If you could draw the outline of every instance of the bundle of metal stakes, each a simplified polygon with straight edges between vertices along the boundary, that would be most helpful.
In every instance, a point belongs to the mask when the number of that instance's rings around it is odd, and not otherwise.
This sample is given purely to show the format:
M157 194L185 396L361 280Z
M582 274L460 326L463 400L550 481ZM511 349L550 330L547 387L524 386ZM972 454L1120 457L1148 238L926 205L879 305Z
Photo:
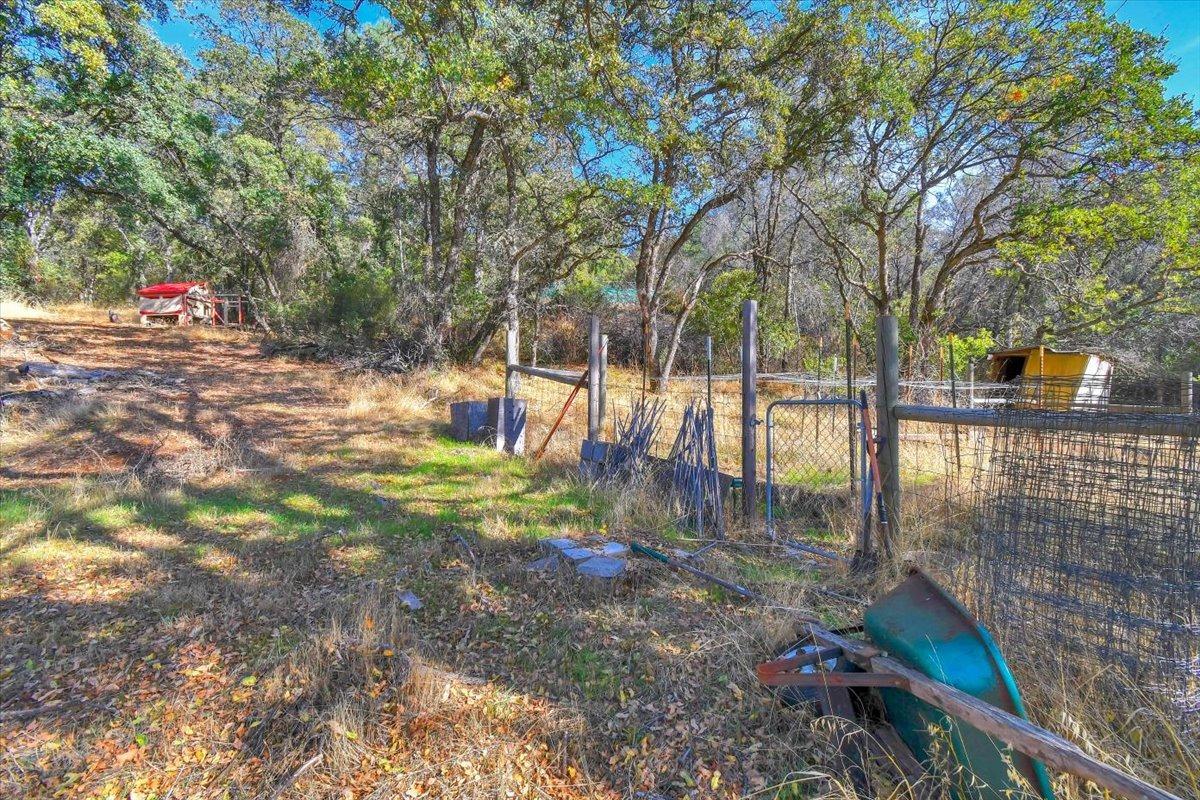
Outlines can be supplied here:
M724 517L716 449L713 412L698 402L694 402L685 409L682 422L669 457L673 466L671 488L683 523L699 533L709 532L721 537L724 532Z
M615 442L605 469L605 479L610 482L627 481L646 472L650 455L656 442L665 403L661 400L642 397L633 402L628 416L617 414L615 418Z

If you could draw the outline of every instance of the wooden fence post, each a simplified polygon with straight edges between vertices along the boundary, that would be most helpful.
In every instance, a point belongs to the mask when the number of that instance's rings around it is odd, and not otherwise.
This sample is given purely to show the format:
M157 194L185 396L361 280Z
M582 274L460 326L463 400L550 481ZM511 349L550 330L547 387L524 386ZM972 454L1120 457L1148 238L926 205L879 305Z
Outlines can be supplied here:
M742 400L742 445L741 449L743 493L743 513L748 520L754 520L757 510L757 420L756 412L757 394L756 389L757 367L757 300L749 299L744 301L742 309L742 365L741 378Z
M877 323L877 357L876 422L879 440L878 457L883 496L888 518L889 536L895 541L900 528L901 491L900 484L899 424L894 412L898 401L899 377L899 338L897 317L890 315L881 315Z
M598 315L590 316L588 359L588 396L587 437L590 442L595 442L599 440L601 399L600 394L601 370L600 364L601 350L601 339Z
M1181 374L1180 395L1180 400L1181 412L1185 414L1189 414L1193 412L1194 405L1193 394L1193 374L1189 371Z

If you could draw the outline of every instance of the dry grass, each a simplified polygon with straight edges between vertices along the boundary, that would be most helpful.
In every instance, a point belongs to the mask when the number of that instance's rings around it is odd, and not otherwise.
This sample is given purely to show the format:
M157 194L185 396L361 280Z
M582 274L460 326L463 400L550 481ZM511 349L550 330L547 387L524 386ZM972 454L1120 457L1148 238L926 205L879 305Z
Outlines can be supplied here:
M570 418L557 449L539 466L445 439L448 401L499 394L503 377L497 369L450 370L399 377L356 375L317 365L259 359L255 340L240 333L42 322L25 327L78 362L143 368L163 347L200 356L181 368L184 386L161 395L108 397L11 420L0 445L0 797L632 797L853 797L838 745L852 731L783 706L753 678L753 667L792 639L797 615L815 615L834 625L855 620L859 608L818 592L821 587L852 595L870 590L842 572L779 557L755 530L730 529L733 545L709 552L704 567L777 599L778 607L757 608L637 559L628 582L609 590L525 570L545 535L637 537L661 547L691 546L652 487L591 488L570 467L583 428ZM1019 679L1038 717L1103 757L1195 795L1196 758L1148 711L1107 706L1099 684L1055 673L1016 657ZM878 797L915 797L918 789L877 778ZM1059 781L1067 799L1090 797L1086 789ZM414 613L399 601L410 590L425 604Z

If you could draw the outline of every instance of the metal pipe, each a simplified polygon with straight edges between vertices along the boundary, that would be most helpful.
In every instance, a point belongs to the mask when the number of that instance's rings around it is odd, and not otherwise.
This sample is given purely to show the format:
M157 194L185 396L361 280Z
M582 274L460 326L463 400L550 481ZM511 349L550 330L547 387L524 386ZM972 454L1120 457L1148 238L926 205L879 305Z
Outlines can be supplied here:
M599 441L600 429L600 385L601 373L600 360L601 340L599 320L598 315L591 315L589 329L588 392L587 439L592 442Z
M654 549L634 541L629 545L632 551L681 570L726 589L745 598L759 602L770 604L771 600L758 593L703 571Z
M600 344L599 367L599 394L598 425L601 437L604 436L607 407L608 348L609 342L609 335L601 335Z
M741 382L742 398L742 451L743 511L747 520L753 520L757 510L756 496L757 488L757 450L756 427L759 422L756 416L757 386L757 300L749 299L743 302L742 315L742 378Z
M774 444L773 437L774 423L773 418L774 402L768 408L766 413L765 458L766 462L765 511L765 523L767 534L774 540L773 489L774 478L773 461Z
M1185 437L1200 437L1200 421L1195 414L1106 414L1102 412L1072 411L1053 412L1033 410L1000 410L984 408L948 408L940 406L912 405L896 405L893 410L897 419L906 421L982 427L1091 432L1101 431L1119 434Z

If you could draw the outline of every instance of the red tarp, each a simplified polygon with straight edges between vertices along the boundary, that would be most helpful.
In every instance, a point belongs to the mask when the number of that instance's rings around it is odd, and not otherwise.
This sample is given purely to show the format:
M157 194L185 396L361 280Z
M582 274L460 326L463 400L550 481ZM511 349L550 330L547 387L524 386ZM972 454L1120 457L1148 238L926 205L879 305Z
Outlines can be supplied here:
M176 283L165 283L149 286L138 290L137 293L140 297L149 298L158 298L173 297L185 294L191 289L198 286L204 286L204 282L180 282Z

